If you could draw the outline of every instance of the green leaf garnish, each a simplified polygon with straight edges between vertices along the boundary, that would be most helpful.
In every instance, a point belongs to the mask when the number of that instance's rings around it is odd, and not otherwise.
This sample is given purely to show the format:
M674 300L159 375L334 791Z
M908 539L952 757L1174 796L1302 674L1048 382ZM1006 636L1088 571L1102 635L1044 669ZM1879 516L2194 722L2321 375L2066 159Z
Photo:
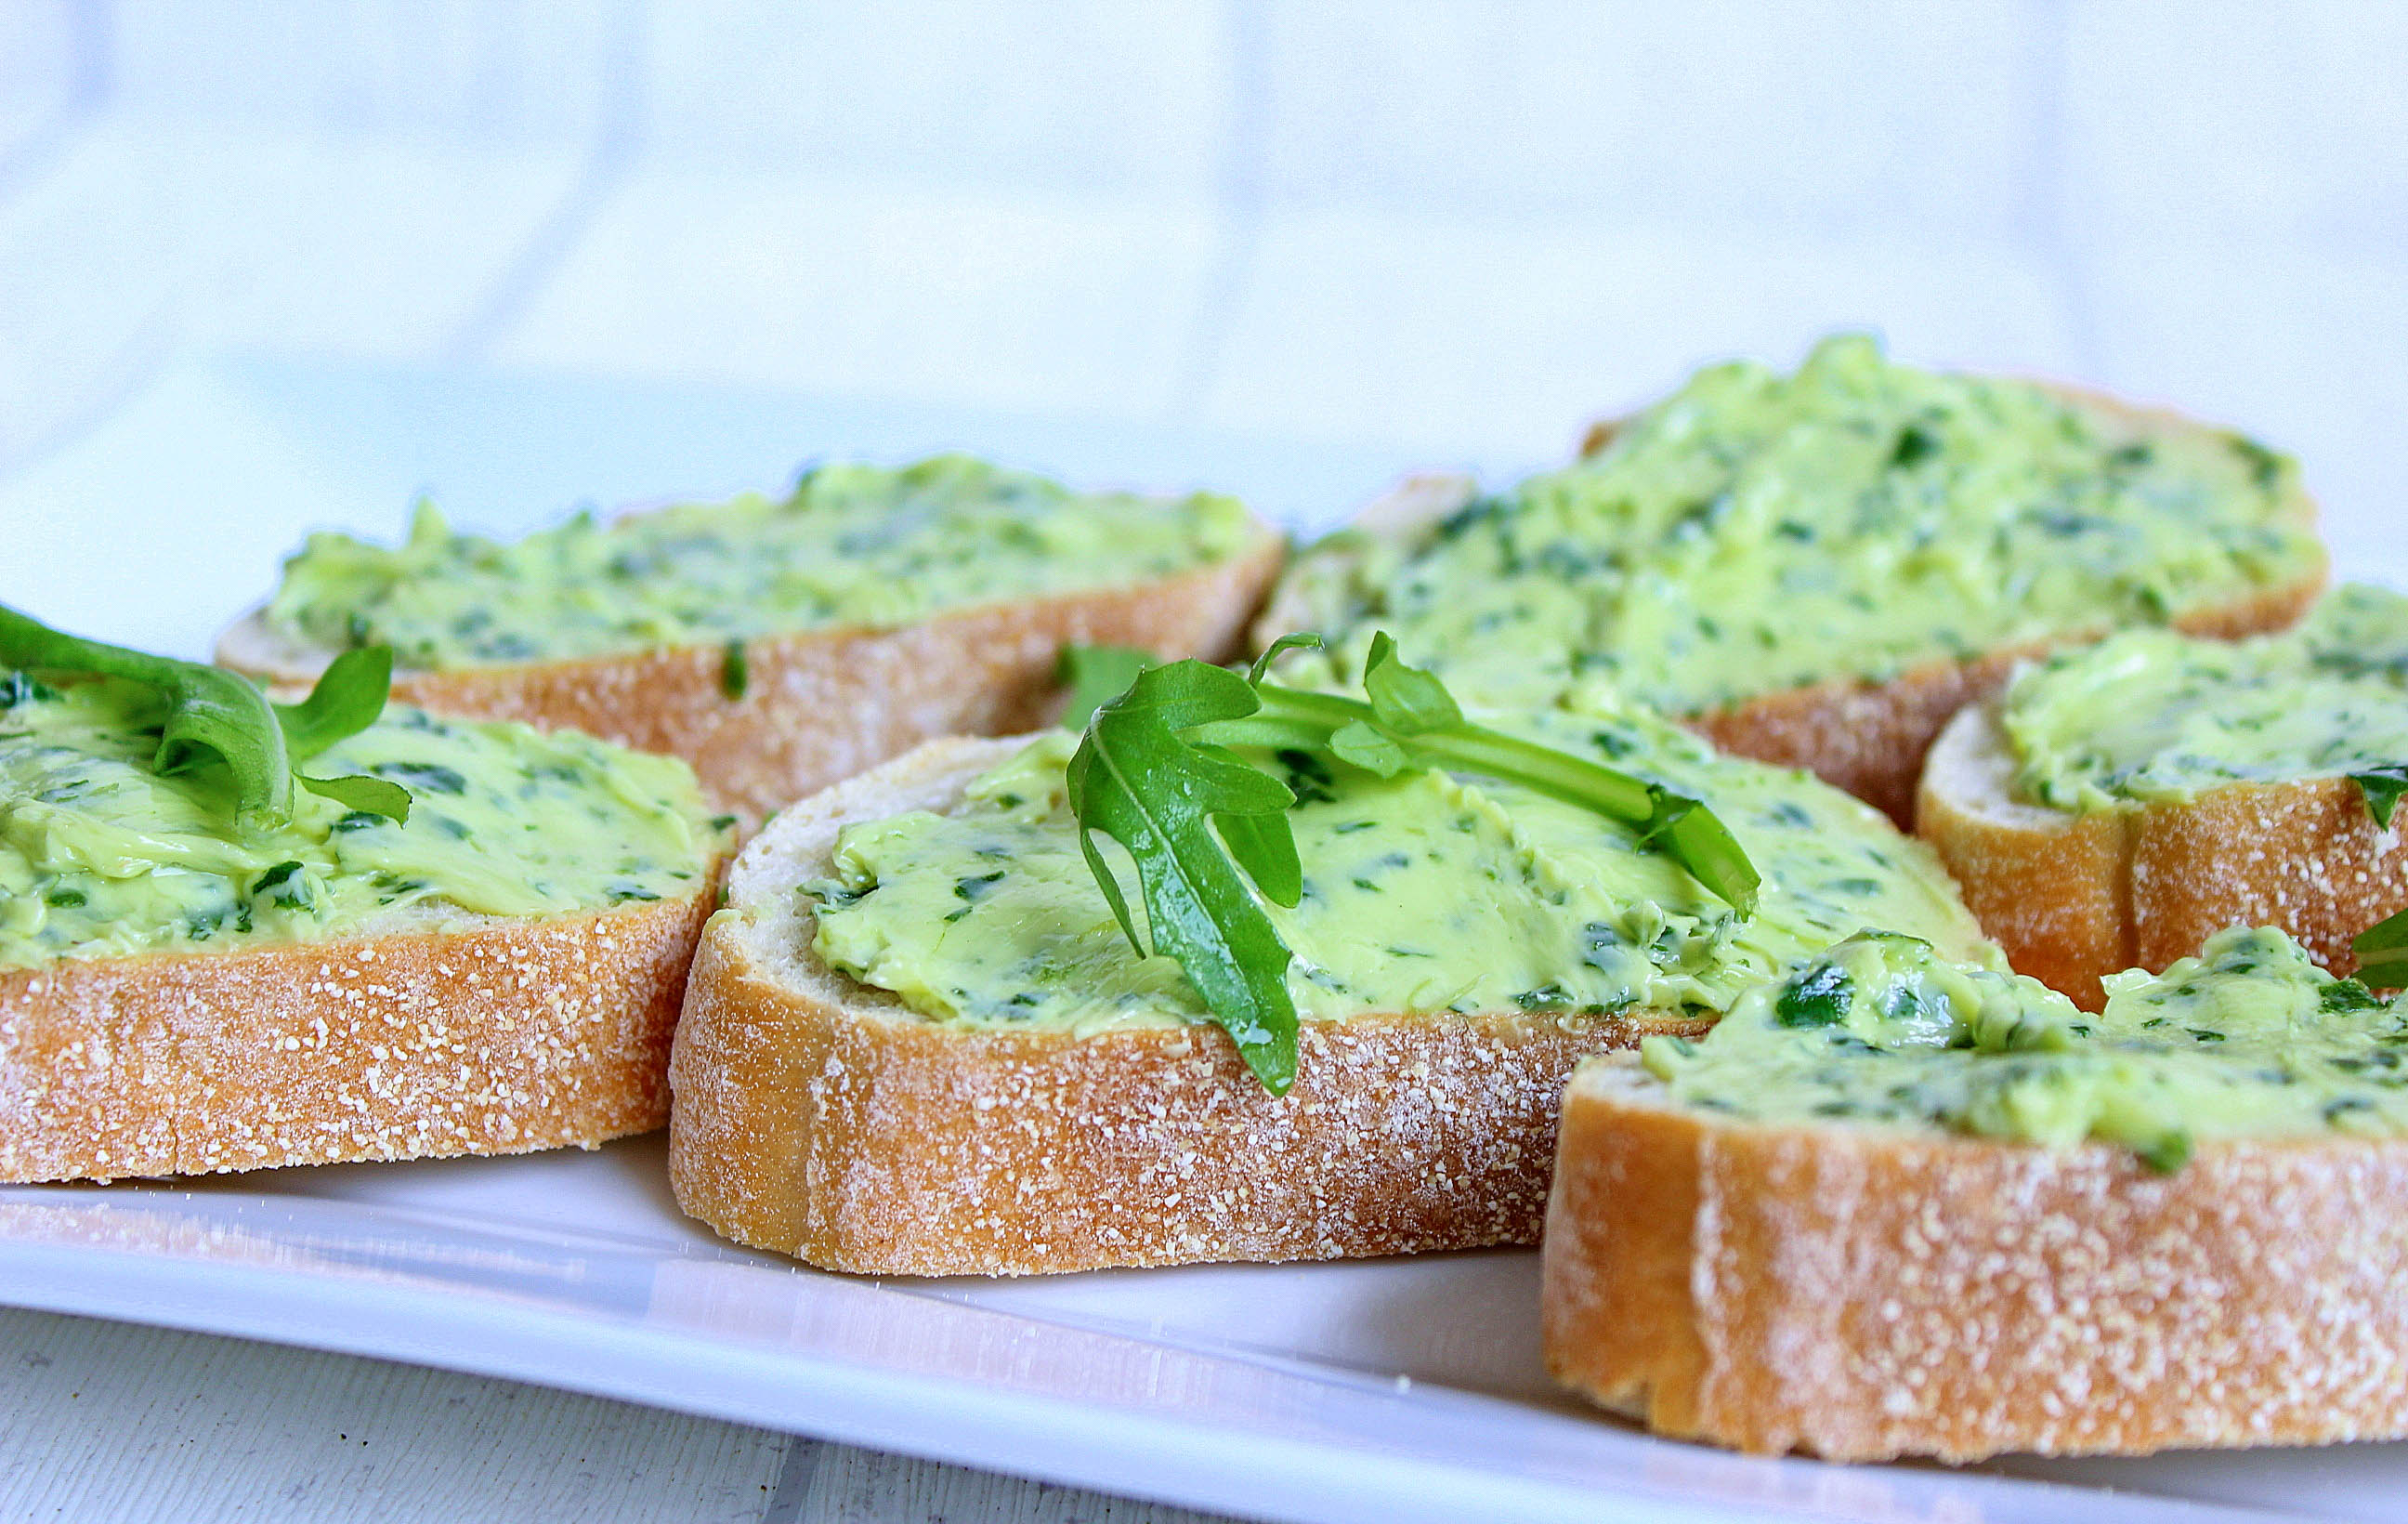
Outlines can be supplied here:
M1248 673L1248 683L1259 685L1278 657L1288 650L1321 649L1324 644L1320 635L1311 632L1291 632L1276 639L1256 657Z
M1250 1068L1272 1093L1283 1093L1295 1076L1297 1019L1284 980L1293 956L1255 898L1292 907L1301 895L1301 872L1285 813L1297 795L1230 748L1268 749L1290 770L1334 762L1390 778L1412 769L1472 773L1514 783L1639 828L1641 849L1661 851L1742 914L1753 913L1760 880L1742 847L1703 804L1583 757L1469 724L1439 678L1403 664L1385 633L1375 636L1364 674L1365 700L1288 688L1263 681L1270 659L1283 650L1320 644L1314 636L1283 637L1243 675L1192 659L1140 669L1123 692L1094 704L1068 771L1069 799L1090 869L1132 946L1178 959L1214 1021L1229 1030ZM1118 840L1136 862L1152 941L1140 940L1117 877L1092 839L1096 830ZM1065 660L1065 674L1075 683L1086 675Z
M2359 933L2351 943L2353 953L2360 959L2357 978L2366 985L2386 988L2408 987L2408 911L2401 911Z
M1462 711L1441 683L1429 672L1407 667L1396 654L1395 641L1383 631L1374 635L1364 672L1364 686L1379 726L1403 737L1463 725Z
M291 818L294 784L337 799L352 809L406 820L409 796L396 784L366 777L322 780L298 776L295 766L372 724L383 711L390 690L391 650L380 647L347 652L331 662L304 700L294 705L273 704L249 680L224 669L93 641L57 631L12 609L0 605L0 666L29 671L112 677L157 689L170 703L151 767L162 775L186 770L211 757L223 761L235 784L238 822L279 827Z
M307 698L297 705L270 704L283 735L287 753L294 764L306 761L372 725L383 710L390 689L394 655L389 646L345 650L331 661Z
M2367 808L2379 828L2388 830L2397 806L2403 793L2408 793L2408 766L2395 764L2348 775L2358 786Z
M1059 724L1066 729L1083 730L1092 715L1103 703L1126 692L1141 671L1158 661L1151 652L1130 647L1068 645L1062 648L1056 659L1056 681L1070 690Z
M1142 952L1171 956L1182 964L1214 1020L1229 1032L1249 1068L1273 1094L1285 1093L1296 1073L1297 1016L1284 982L1291 956L1211 823L1216 816L1252 822L1239 830L1256 867L1266 860L1265 836L1284 837L1286 862L1296 852L1283 812L1295 798L1287 787L1217 746L1197 744L1179 732L1206 723L1246 716L1261 708L1255 689L1238 674L1195 660L1141 671L1126 692L1097 708L1067 770L1068 798L1079 822L1082 849L1128 940ZM1140 941L1116 878L1092 839L1097 829L1122 842L1136 862L1148 913L1152 947Z
M359 774L325 779L296 774L295 781L308 792L338 801L353 812L384 816L403 825L408 822L412 797L405 786L388 780Z

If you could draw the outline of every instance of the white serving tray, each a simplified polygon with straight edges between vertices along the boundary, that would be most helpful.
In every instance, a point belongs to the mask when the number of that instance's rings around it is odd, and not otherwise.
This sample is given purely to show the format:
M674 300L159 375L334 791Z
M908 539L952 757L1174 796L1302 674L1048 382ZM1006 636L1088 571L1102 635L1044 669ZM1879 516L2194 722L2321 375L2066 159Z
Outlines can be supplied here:
M1652 1437L1555 1394L1539 1364L1535 1254L1505 1251L1337 1264L1102 1272L1018 1281L874 1282L823 1273L724 1244L675 1211L657 1136L585 1154L282 1171L189 1184L0 1187L0 1299L22 1305L258 1338L522 1379L1043 1478L1263 1517L1319 1521L1778 1518L2019 1524L2093 1518L2204 1521L2291 1517L2408 1517L2408 1445L2073 1463L2028 1461L1970 1471L1753 1459Z
M1970 1472L1756 1459L1654 1438L1555 1394L1539 1363L1534 1253L1507 1252L1325 1265L1108 1272L1014 1282L865 1283L727 1246L675 1211L657 1139L522 1158L325 1168L115 1187L0 1187L0 1301L408 1360L568 1387L980 1466L1264 1517L1297 1520L1808 1518L2015 1524L2080 1519L2408 1518L2408 1445L2174 1456L2139 1461L2011 1462ZM1325 522L1421 457L1119 426L1104 429L768 396L242 362L182 367L106 426L0 487L0 526L41 556L1 565L17 597L64 626L196 654L308 526L344 522L390 537L415 485L435 483L469 524L523 528L579 492L618 487L606 500L775 480L798 454L902 457L960 442L1090 482L1216 483L1293 523ZM2358 544L2393 544L2365 514L2334 529ZM2408 561L2347 568L2408 586ZM1483 462L1499 481L1533 463Z

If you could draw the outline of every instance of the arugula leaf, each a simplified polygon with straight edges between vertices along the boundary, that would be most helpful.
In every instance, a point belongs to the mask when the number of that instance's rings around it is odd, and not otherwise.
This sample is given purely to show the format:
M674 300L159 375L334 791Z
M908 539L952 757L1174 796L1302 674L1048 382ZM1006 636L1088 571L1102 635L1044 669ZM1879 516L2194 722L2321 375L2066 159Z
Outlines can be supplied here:
M1274 1093L1284 1093L1295 1076L1297 1019L1284 980L1294 957L1255 897L1287 908L1299 902L1303 879L1285 812L1297 798L1288 786L1252 766L1231 747L1267 748L1291 768L1328 758L1386 777L1412 769L1469 772L1513 782L1638 827L1641 849L1663 851L1742 914L1753 913L1760 879L1737 841L1704 804L1582 757L1472 725L1436 676L1404 664L1385 633L1376 634L1364 672L1365 700L1286 688L1263 680L1279 651L1320 643L1309 635L1277 640L1245 676L1193 659L1140 669L1123 693L1094 705L1068 770L1068 797L1088 866L1133 947L1178 959L1214 1021L1230 1030L1251 1070ZM1140 937L1115 873L1092 839L1096 830L1118 840L1135 860L1148 913L1151 945ZM1074 682L1103 679L1065 660Z
M54 630L15 611L0 605L0 664L38 670L96 674L136 682L164 692L171 705L152 767L163 775L188 769L208 755L222 758L235 778L239 813L280 823L291 815L292 773L282 727L261 691L235 673L84 640Z
M298 776L294 766L370 725L382 712L389 692L393 655L383 647L348 651L331 662L302 703L274 705L249 680L222 669L117 647L59 632L12 609L0 605L0 668L116 677L159 690L170 702L152 768L163 775L188 769L212 755L224 763L236 785L237 820L276 826L290 819L295 783L358 809L406 820L409 797L396 785L366 777L322 780Z
M307 697L297 705L271 704L292 760L296 763L308 760L370 726L380 715L389 694L394 657L389 646L345 650L331 661Z
M1218 746L1198 745L1178 734L1190 726L1249 715L1261 706L1254 687L1240 675L1192 659L1141 671L1125 694L1096 708L1067 771L1068 801L1078 821L1082 850L1132 945L1179 960L1215 1021L1228 1030L1248 1067L1274 1095L1286 1092L1297 1071L1297 1015L1284 981L1292 955L1252 893L1226 837L1213 834L1211 822L1238 820L1236 854L1253 869L1271 868L1276 888L1288 886L1283 867L1295 863L1295 846L1283 812L1295 800L1287 787ZM1117 880L1092 839L1096 829L1119 841L1137 864L1153 946L1140 943Z
M1754 911L1760 879L1736 841L1711 810L1631 776L1580 756L1470 724L1434 674L1406 666L1395 654L1394 642L1376 633L1364 674L1369 703L1251 680L1263 707L1250 717L1211 722L1196 738L1226 745L1249 745L1326 755L1386 778L1412 768L1480 774L1522 784L1562 800L1643 827L1641 844L1667 852L1713 894L1745 914Z
M1082 730L1097 707L1127 691L1140 672L1158 662L1151 652L1125 646L1065 645L1056 660L1056 682L1069 688L1068 696L1059 724L1065 729Z
M1375 633L1366 662L1363 683L1378 724L1398 735L1411 736L1463 724L1462 711L1443 685L1432 673L1407 666L1396 654L1395 641L1384 632Z
M2379 828L2388 830L2398 803L2403 793L2408 793L2408 765L2389 765L2349 775L2358 785L2365 803Z
M360 774L325 779L295 774L295 782L309 792L337 800L355 812L384 816L399 824L408 823L412 798L406 787L392 781Z
M301 704L270 704L283 735L287 755L295 767L294 781L310 792L337 800L351 810L382 815L403 824L408 820L411 797L404 786L387 780L359 774L325 780L299 773L297 765L367 727L380 716L389 697L394 654L388 646L345 650L333 659Z
M2350 946L2361 962L2356 977L2369 986L2394 988L2408 986L2408 911L2402 911L2358 934Z
M1258 687L1278 657L1288 650L1321 649L1324 643L1320 635L1311 632L1291 632L1276 639L1255 658L1247 675L1248 682Z

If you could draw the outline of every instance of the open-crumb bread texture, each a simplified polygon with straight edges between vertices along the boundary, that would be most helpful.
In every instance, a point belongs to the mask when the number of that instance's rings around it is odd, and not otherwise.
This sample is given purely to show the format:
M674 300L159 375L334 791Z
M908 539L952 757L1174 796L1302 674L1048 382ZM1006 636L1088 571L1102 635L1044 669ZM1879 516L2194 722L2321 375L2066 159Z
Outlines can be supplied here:
M2273 926L2288 933L2331 971L2346 975L2358 966L2349 945L2356 934L2408 904L2408 846L2374 823L2356 784L2347 778L2224 784L2201 791L2187 802L2135 802L2124 808L2079 812L2017 802L2011 792L2015 765L1993 700L1970 707L1948 725L1929 755L1918 797L1915 829L1941 855L1985 931L2005 949L2014 969L2057 988L2088 1010L2101 1007L2103 977L2136 966L2157 971L2197 952L2209 935L2232 925Z
M1934 658L1879 682L1838 679L1763 695L1727 708L1684 717L1684 723L1727 753L1805 769L1883 810L1903 827L1911 826L1923 758L1941 729L1958 710L1999 690L2018 661L2044 654L2052 645L2077 644L2112 632L2103 628L2069 632L2057 641L1989 652L1972 659ZM2219 605L2193 610L2172 622L2183 633L2228 640L2288 626L2315 600L2326 580L2321 567L2315 576ZM1410 539L1470 500L1477 487L1469 477L1433 474L1410 479L1358 517L1354 526L1374 537ZM2195 431L2206 426L2175 411L2139 408L2078 389L2052 388L2082 406L2117 417L2143 430L2170 434ZM1276 594L1254 635L1257 649L1309 617L1299 602ZM2305 494L2295 490L2285 505L2287 517L2301 526L2314 525L2316 508ZM1594 424L1581 452L1592 455L1610 444L1621 421Z
M520 721L543 728L574 728L640 750L686 759L716 807L740 812L742 827L798 798L935 737L1017 732L1042 723L1058 694L1054 663L1063 645L1108 643L1220 661L1233 654L1283 557L1284 540L1263 526L1240 553L1218 562L1140 584L955 609L903 627L816 629L746 640L741 694L731 696L726 648L717 643L536 663L395 672L393 699L441 713ZM306 682L322 669L332 653L294 646L253 612L221 638L220 663L280 682Z
M373 933L322 942L62 961L39 969L0 970L0 1179L13 1182L199 1173L317 1163L525 1152L571 1144L585 1146L661 1127L667 1115L666 1056L695 944L716 887L682 898L552 917L512 919L417 907Z
M2101 1143L2063 1149L1897 1129L1749 1125L1675 1107L1630 1063L1585 1067L1569 1086L1545 1244L1542 1301L1545 1356L1555 1376L1596 1401L1665 1432L1770 1454L1796 1450L1849 1461L1922 1455L1959 1462L2004 1452L2132 1455L2173 1447L2315 1444L2408 1435L2408 1139L2206 1143L2178 1173L2153 1174L2127 1150Z
M1696 1021L1512 1013L1468 1017L1377 1014L1303 1025L1297 1084L1283 1099L1267 1094L1217 1027L1134 1028L1096 1034L983 1029L934 1022L824 965L811 950L812 909L796 885L825 874L842 824L952 804L968 780L1014 754L1018 740L936 741L789 810L746 849L731 875L729 903L707 927L673 1051L670 1172L681 1206L728 1237L840 1271L880 1274L1025 1273L1209 1261L1312 1259L1531 1243L1539 1237L1561 1085L1579 1059L1657 1030L1696 1032Z

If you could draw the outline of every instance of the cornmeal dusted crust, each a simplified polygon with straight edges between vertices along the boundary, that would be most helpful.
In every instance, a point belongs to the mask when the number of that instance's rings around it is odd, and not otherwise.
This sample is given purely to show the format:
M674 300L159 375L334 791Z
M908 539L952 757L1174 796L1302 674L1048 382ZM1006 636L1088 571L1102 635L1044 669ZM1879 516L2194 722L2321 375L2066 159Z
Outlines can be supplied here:
M1962 660L1941 658L1912 666L1886 681L1833 680L1753 697L1727 708L1685 717L1684 722L1727 752L1784 766L1803 768L1881 809L1904 828L1913 823L1916 787L1926 752L1956 711L2001 687L2015 664L2057 646L2085 643L2111 632L2103 626ZM2321 565L2313 576L2224 604L2192 611L2172 623L2184 634L2229 639L2288 626L2315 600L2326 582ZM1364 511L1354 525L1376 538L1407 538L1471 500L1477 486L1468 476L1433 474L1412 478ZM2080 389L2050 386L2070 402L2111 417L2140 432L2172 436L2212 428L2172 410L2138 407ZM1254 631L1256 648L1312 619L1299 596L1283 587ZM2287 517L2301 528L2314 526L2315 505L2294 482L2283 504ZM1611 420L1594 424L1583 441L1582 455L1594 455L1611 442L1624 421Z
M718 643L557 661L395 673L393 698L447 714L518 720L544 728L574 728L635 748L686 759L717 807L742 811L747 828L767 813L935 736L1019 731L1041 723L1057 693L1056 654L1066 644L1114 644L1218 660L1233 654L1285 553L1282 536L1263 525L1240 554L1179 575L1145 583L953 610L900 628L812 630L744 641L747 680L742 697L731 699L722 688L726 650ZM331 653L294 646L253 612L221 638L219 662L280 682L306 682L322 670Z
M2123 808L2080 812L2018 803L2011 795L2014 765L1995 701L1971 707L1949 724L1933 748L1919 790L1915 828L1940 854L1986 932L2005 948L2013 965L2095 1011L2103 1002L2102 977L2136 966L2156 971L2198 950L2213 932L2236 924L2276 926L2297 939L2319 963L2343 975L2358 967L2349 944L2358 932L2408 905L2408 844L2376 827L2354 781L2342 777L2276 784L2235 783L2202 790L2189 802L2136 802Z
M1012 755L1024 740L938 740L787 811L743 853L731 875L729 905L706 928L673 1052L670 1172L680 1204L729 1238L854 1273L1012 1274L1205 1261L1312 1259L1535 1242L1540 1228L1560 1086L1578 1059L1656 1030L1698 1031L1696 1021L1507 1014L1464 1018L1375 1014L1303 1026L1297 1083L1284 1099L1266 1094L1217 1027L1133 1028L1083 1037L942 1026L825 967L811 951L812 911L795 887L827 871L836 832L844 822L950 805L969 779Z
M2065 1150L1901 1129L1743 1124L1676 1108L1627 1061L1584 1066L1568 1089L1545 1244L1542 1302L1546 1359L1558 1380L1664 1432L1768 1453L1799 1450L1846 1461L1924 1455L1961 1462L1999 1453L2136 1454L2172 1447L2316 1444L2408 1435L2408 1139L2206 1143L2177 1174L2152 1175L2125 1150L2096 1143Z
M602 1141L658 1128L666 1118L666 1058L695 942L716 889L706 887L686 898L539 919L509 919L417 908L378 933L320 942L60 961L40 969L0 970L0 1179L13 1182L209 1172L310 1163L522 1152Z

